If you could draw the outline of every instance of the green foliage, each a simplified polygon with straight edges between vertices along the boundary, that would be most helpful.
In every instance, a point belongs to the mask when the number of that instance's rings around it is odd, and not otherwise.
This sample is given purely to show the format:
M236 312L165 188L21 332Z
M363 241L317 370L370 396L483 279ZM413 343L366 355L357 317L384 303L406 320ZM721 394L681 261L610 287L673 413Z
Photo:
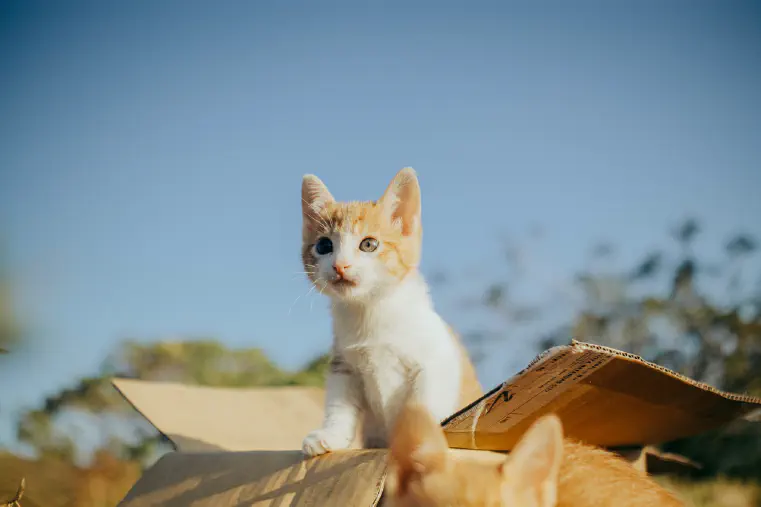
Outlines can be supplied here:
M19 327L14 315L12 305L10 287L7 281L0 277L0 353L7 353L18 340L20 333Z
M542 335L539 340L542 349L568 342L570 337L610 346L633 353L694 378L727 390L761 396L761 287L748 278L746 262L756 251L756 241L747 234L737 234L725 243L725 256L718 264L706 262L695 256L692 245L702 230L697 220L687 220L672 230L675 247L649 253L631 269L611 272L610 268L593 268L577 276L573 290L583 304L572 320ZM761 478L761 424L740 421L728 428L669 444L668 449L685 455L703 464L705 474ZM516 308L523 306L499 290L510 282L500 281L492 284L485 290L484 306L517 327L524 321L516 317ZM532 322L555 304L549 301L545 307L535 303L529 315ZM613 249L595 249L594 258L610 258ZM670 250L678 252L670 256L663 252Z
M259 348L231 350L215 340L205 340L162 342L147 344L130 341L123 344L109 360L105 370L116 371L121 376L150 380L167 381L211 386L230 387L265 385L284 385L292 374L280 370Z

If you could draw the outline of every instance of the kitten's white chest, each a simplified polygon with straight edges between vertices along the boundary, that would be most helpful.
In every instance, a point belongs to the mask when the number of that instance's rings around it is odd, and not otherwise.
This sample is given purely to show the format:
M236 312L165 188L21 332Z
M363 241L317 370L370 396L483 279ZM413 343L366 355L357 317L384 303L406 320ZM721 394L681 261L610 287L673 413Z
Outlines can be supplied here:
M438 416L447 416L454 410L459 384L459 358L455 343L446 325L434 310L423 282L413 278L408 286L397 292L394 296L367 306L333 305L335 350L353 371L360 382L366 407L375 418L375 422L387 430L404 401L412 396L423 397L439 406L428 407Z
M413 278L391 296L365 305L334 305L332 309L335 344L339 350L345 350L359 361L368 360L364 356L368 354L378 353L378 357L374 358L374 362L381 362L389 353L416 358L449 334L446 326L434 310L423 281L417 278ZM351 354L352 350L365 351L363 355Z

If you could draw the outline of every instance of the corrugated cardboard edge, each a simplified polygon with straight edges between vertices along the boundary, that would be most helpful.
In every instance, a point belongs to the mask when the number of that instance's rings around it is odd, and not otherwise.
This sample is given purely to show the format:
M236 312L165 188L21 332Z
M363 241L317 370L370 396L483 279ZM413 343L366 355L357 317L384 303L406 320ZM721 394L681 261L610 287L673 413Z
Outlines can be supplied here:
M749 395L733 393L721 390L713 386L690 378L686 376L662 366L648 361L637 355L625 352L605 346L572 340L570 347L580 350L593 350L625 358L646 365L681 381L688 384L713 393L728 399L735 401L754 404L761 404L761 398ZM532 361L529 367L535 363ZM554 350L549 348L548 352Z
M487 404L499 392L506 391L541 364L556 357L568 354L573 355L592 352L613 360L618 360L641 366L665 376L685 386L693 387L703 392L723 399L729 402L741 404L742 408L738 411L737 418L748 417L761 410L761 398L723 391L703 382L699 382L664 367L648 361L636 355L600 345L572 340L570 344L555 346L540 353L523 369L482 396L443 421L442 426L451 445L464 448L479 449L476 428L484 413L488 413ZM467 421L471 432L463 431L463 421ZM528 421L533 420L542 414L538 413L533 417L529 416ZM446 430L454 424L455 431ZM496 450L493 446L486 448Z
M556 355L567 351L576 352L591 350L618 357L642 364L659 371L687 384L718 395L733 401L761 405L761 398L749 395L727 392L705 383L697 381L679 373L644 359L637 355L609 347L580 341L572 339L570 344L554 346L540 353L525 367L508 379L491 389L478 399L467 405L444 420L441 425L445 430L448 423L481 404L508 385L516 378L521 376L536 365ZM761 407L748 413L745 417L753 420L757 419L761 420ZM473 418L477 421L477 417Z
M573 343L566 345L560 345L552 347L540 353L523 368L511 377L491 389L480 397L456 412L444 420L441 424L442 428L446 431L447 424L461 415L480 405L483 405L475 412L473 425L477 424L478 417L485 408L485 401L508 385L515 379L520 376L539 363L544 361L560 353L571 350ZM477 449L475 442L471 448Z

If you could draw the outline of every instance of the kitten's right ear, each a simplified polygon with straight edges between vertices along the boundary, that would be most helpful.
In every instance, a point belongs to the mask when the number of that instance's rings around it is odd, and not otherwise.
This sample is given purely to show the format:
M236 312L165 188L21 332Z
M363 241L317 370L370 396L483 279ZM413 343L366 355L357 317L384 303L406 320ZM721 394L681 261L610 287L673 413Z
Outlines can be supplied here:
M398 222L401 226L403 236L409 236L420 229L421 213L421 195L420 186L414 169L407 167L397 173L378 202L386 211L392 222Z
M326 204L331 202L335 202L335 200L328 190L325 184L316 176L311 174L303 175L301 194L303 222L305 228L309 228L313 224L321 222L319 215Z
M417 404L408 404L400 413L391 436L389 472L386 488L392 496L403 495L407 488L410 479L445 468L448 464L448 444L441 427L434 419L427 409Z
M510 486L507 490L520 498L521 505L530 505L540 507L554 507L557 502L557 491L559 470L563 456L563 432L561 420L556 415L552 414L541 418L532 425L526 432L510 453L508 459L502 466L503 475Z

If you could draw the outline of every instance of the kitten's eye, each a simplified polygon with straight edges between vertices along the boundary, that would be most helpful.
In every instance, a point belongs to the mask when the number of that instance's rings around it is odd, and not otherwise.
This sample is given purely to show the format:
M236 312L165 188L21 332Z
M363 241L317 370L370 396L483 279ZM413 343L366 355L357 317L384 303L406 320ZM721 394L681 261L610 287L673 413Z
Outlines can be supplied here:
M376 238L370 237L365 237L361 242L359 246L360 250L367 252L372 252L376 250L379 246L379 242Z
M315 250L318 255L325 255L333 252L333 244L331 240L326 237L321 237L315 245Z

